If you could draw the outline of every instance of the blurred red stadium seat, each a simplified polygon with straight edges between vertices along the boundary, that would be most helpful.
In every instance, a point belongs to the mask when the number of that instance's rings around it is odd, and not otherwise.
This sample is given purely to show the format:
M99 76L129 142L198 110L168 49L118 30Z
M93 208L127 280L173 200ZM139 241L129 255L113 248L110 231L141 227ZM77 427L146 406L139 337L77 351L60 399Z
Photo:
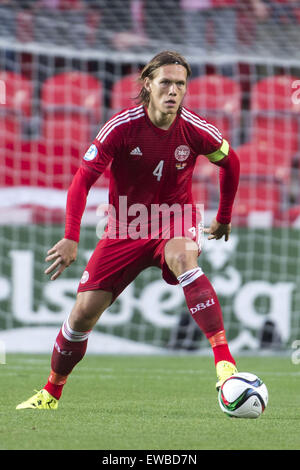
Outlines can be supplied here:
M100 122L102 117L102 95L103 91L101 82L90 74L78 71L71 71L59 74L46 79L42 86L41 99L41 105L43 110L51 110L56 109L59 107L63 110L67 109L75 111L80 111L85 110L89 112L96 122Z
M22 119L15 116L9 115L4 115L0 114L0 137L2 142L8 140L14 139L19 140L22 138Z
M269 147L265 142L249 142L240 146L235 149L240 161L241 175L250 175L271 176L287 184L289 183L291 177L292 159L291 155L287 152L283 152L280 148L274 147Z
M252 213L268 213L272 215L272 218L277 219L280 215L283 207L284 199L284 193L283 186L272 179L269 180L265 178L245 178L241 177L234 205L234 217L240 218L247 217Z
M237 140L236 134L239 130L241 109L241 89L239 84L235 81L229 78L216 74L202 76L191 79L188 85L188 89L184 101L185 106L198 113L217 127L227 139L233 142Z
M80 164L81 156L78 148L70 146L68 147L56 144L52 146L42 141L30 141L18 142L14 140L5 142L5 166L3 171L0 176L0 186L33 186L50 187L60 189L67 189L71 182L72 178Z
M194 202L200 204L204 204L204 210L208 210L215 209L217 204L218 196L218 189L219 187L218 182L219 168L202 155L199 155L197 158L193 174L192 185L192 194Z
M80 113L75 112L67 113L57 112L47 112L43 114L42 124L42 137L47 141L67 146L72 143L82 150L82 152L86 149L90 142L92 137L92 126L90 116Z
M44 187L67 190L82 160L82 153L77 145L63 145L55 143L51 145L45 141L37 141L33 140L20 142L14 140L7 141L0 151L1 159L3 154L4 169L0 174L0 186L21 186ZM97 182L95 187L108 187L109 167Z
M26 78L19 74L8 71L0 71L0 109L15 115L21 114L28 117L32 115L32 108L33 88L31 82Z
M265 78L259 81L252 87L250 108L251 118L251 140L279 149L290 154L297 152L300 148L300 139L299 135L300 127L300 118L299 120L300 105L297 101L292 99L293 90L292 85L297 80L295 77L284 75L279 75Z
M2 140L11 139L21 139L22 137L23 125L32 114L32 108L33 90L32 83L26 78L19 74L8 71L0 71L0 136Z
M115 114L123 109L131 107L135 105L134 97L135 99L139 92L139 88L138 81L139 73L133 73L122 78L116 81L113 85L111 90L110 99L110 114Z
M204 181L194 181L192 185L192 192L193 200L195 204L202 204L204 205L204 209L209 209L211 205L210 197L209 188L207 181L203 180Z
M102 117L103 95L103 91L102 82L86 72L72 71L56 75L47 79L42 85L41 98L42 124L42 134L43 138L61 143L70 141L74 141L80 143L85 147L90 143L95 127L100 125Z
M210 162L205 156L201 155L200 154L197 158L193 175L194 179L198 177L207 179L212 182L214 183L218 181L218 167Z
M299 229L300 227L300 205L296 205L288 209L283 215L283 221L287 223L287 224Z

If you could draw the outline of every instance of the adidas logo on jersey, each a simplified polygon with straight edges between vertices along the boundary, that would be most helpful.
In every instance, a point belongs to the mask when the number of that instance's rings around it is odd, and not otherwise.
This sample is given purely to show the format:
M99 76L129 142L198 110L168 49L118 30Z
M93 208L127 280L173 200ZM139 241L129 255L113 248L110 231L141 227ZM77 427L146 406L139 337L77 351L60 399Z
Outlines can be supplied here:
M130 155L141 155L139 156L143 155L142 152L139 147L137 147L133 149L130 153Z

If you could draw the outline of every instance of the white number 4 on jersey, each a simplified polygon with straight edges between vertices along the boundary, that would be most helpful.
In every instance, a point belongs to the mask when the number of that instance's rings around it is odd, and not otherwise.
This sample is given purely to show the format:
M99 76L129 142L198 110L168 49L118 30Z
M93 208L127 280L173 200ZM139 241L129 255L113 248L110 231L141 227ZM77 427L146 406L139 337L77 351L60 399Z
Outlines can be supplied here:
M153 173L153 175L157 177L157 181L160 181L162 174L164 164L164 160L161 160L154 170Z

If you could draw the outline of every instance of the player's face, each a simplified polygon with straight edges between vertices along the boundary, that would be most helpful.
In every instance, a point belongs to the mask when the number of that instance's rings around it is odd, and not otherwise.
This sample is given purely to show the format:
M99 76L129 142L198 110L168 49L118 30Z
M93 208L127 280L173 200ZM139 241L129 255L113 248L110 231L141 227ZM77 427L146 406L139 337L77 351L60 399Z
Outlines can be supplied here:
M150 108L163 114L176 114L185 94L187 85L187 72L184 66L176 64L172 64L168 65L162 66L155 71L155 75L152 80L146 79L145 87L150 93L149 109Z

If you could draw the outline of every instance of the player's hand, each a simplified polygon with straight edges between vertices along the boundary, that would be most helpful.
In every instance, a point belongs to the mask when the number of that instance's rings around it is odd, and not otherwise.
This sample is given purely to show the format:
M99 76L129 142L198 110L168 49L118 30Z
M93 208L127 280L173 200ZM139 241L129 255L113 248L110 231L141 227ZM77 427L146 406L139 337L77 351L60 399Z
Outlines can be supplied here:
M57 279L60 275L72 262L76 260L77 256L77 251L78 243L74 241L63 238L58 242L50 249L48 251L45 260L47 262L54 262L45 270L45 274L49 274L55 271L50 279L53 280Z
M204 233L206 233L211 234L208 236L208 240L213 239L220 239L224 236L225 237L225 241L228 241L230 232L231 232L231 224L222 224L220 223L215 219L214 218L209 228L204 228Z

